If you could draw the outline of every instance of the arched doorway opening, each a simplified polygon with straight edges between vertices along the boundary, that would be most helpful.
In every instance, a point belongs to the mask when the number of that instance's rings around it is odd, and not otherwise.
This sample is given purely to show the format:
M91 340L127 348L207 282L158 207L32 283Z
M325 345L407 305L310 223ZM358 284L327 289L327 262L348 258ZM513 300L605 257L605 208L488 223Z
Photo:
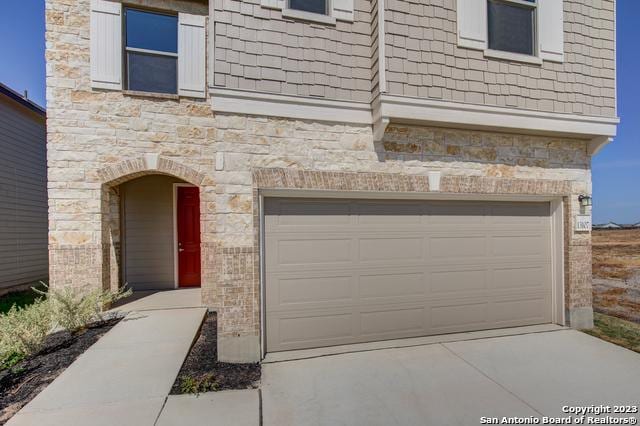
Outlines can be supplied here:
M135 178L120 184L115 190L119 195L119 236L121 251L120 281L135 291L148 290L164 290L188 287L200 287L201 281L200 195L198 187L174 176L162 174L152 174Z

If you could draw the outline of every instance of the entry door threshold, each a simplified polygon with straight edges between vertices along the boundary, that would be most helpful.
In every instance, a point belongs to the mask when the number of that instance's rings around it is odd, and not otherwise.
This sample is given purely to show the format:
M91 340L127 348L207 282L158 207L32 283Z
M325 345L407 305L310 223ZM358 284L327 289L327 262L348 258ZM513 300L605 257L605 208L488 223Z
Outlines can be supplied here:
M344 345L298 350L267 353L262 363L272 363L312 358L335 355L354 352L361 352L377 350L446 343L458 341L471 340L527 334L565 330L568 328L555 324L542 324L536 325L487 330L420 337L390 340Z

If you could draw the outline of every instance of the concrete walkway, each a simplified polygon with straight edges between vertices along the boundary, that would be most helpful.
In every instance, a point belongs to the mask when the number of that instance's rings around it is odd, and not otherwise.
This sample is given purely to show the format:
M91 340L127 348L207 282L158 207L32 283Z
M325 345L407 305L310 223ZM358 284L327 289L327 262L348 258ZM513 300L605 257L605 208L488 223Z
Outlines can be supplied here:
M191 425L222 426L260 426L260 410L259 391L255 389L245 390L226 391L205 393L198 395L170 395L155 426L187 426Z
M463 426L480 424L481 417L568 417L562 410L562 406L617 405L639 406L640 397L640 355L574 330L564 329L555 331L351 353L264 364L262 384L262 424L266 426L345 425L458 425ZM639 418L637 413L623 416Z
M206 312L205 308L178 308L164 304L165 309L151 310L159 305L157 299L144 310L144 301L138 300L138 309L128 313L125 318L93 345L43 391L12 418L7 424L11 426L34 425L44 426L63 425L130 425L134 426L154 425L158 418L177 375L197 334ZM162 295L161 299L167 302L167 295Z

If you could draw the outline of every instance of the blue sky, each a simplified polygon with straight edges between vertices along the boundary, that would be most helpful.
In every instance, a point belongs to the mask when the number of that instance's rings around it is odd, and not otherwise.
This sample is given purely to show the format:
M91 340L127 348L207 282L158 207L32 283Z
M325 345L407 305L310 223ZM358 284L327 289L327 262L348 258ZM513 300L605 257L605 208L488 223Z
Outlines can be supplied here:
M637 84L636 75L640 73L640 51L636 45L640 37L640 26L637 21L640 16L640 0L617 0L617 31L618 113L622 121L615 141L603 149L593 160L593 208L594 222L599 223L611 220L624 223L640 222L640 84ZM28 89L30 99L45 105L44 22L44 0L2 0L3 13L0 13L0 81L20 92Z

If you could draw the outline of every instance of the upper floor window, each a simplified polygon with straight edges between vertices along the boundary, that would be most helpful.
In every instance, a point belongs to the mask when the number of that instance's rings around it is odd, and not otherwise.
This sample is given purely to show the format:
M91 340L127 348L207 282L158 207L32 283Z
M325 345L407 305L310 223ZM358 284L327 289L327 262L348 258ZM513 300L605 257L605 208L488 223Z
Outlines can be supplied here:
M457 14L457 35L459 47L481 50L487 58L540 65L543 61L564 62L564 41L565 31L564 26L565 6L571 3L567 0L456 0Z
M536 0L487 0L488 34L488 48L492 50L502 51L527 55L536 55L535 45L536 35L535 31L536 25Z
M178 90L178 16L134 9L125 8L125 37L126 88L133 91L177 94Z
M328 0L289 0L289 8L295 10L325 15L329 15L328 6Z

